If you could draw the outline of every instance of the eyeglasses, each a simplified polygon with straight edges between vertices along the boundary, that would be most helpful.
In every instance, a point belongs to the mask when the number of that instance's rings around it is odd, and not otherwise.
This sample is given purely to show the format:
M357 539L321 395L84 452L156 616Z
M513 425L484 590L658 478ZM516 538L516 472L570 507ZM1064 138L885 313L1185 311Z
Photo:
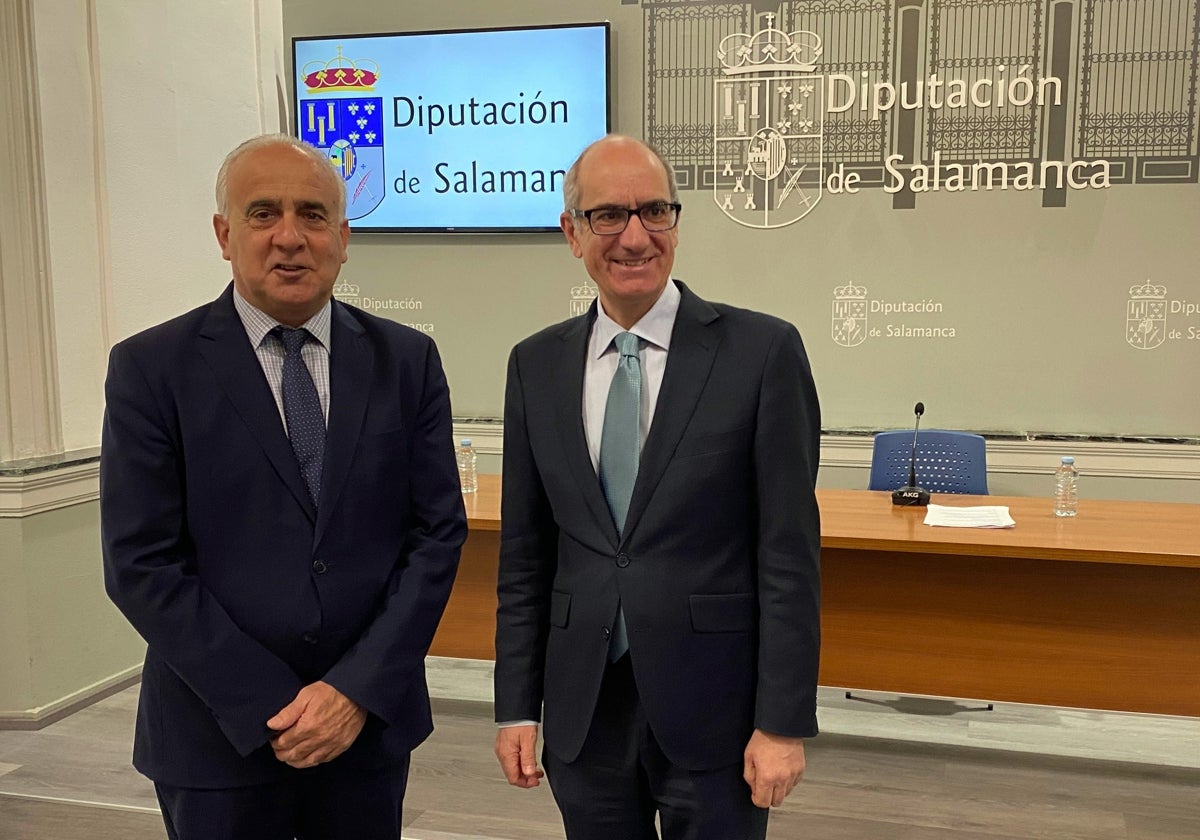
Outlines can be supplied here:
M623 207L602 207L585 210L573 209L570 212L573 218L585 218L592 232L598 235L614 235L622 233L626 228L632 215L637 216L646 232L662 232L670 230L676 226L681 208L681 203L665 202L651 202L631 210Z

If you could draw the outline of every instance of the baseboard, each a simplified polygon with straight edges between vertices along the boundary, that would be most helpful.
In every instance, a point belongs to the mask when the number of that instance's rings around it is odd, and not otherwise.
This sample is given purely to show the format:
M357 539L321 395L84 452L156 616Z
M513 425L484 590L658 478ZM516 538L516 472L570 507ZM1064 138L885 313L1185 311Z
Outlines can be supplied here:
M140 679L142 664L130 668L85 687L47 705L27 710L0 710L0 730L39 730L64 718L79 710L119 692L137 683Z

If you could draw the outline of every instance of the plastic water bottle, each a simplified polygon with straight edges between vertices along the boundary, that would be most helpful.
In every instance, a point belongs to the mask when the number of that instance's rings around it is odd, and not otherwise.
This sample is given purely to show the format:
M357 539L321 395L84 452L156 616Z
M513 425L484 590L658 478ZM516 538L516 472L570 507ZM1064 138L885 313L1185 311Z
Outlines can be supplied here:
M456 450L456 459L462 493L476 493L478 488L477 463L477 453L473 448L471 439L463 438Z
M1078 472L1074 464L1074 458L1067 456L1061 458L1061 463L1055 473L1054 511L1056 516L1063 517L1072 517L1077 515L1078 499Z

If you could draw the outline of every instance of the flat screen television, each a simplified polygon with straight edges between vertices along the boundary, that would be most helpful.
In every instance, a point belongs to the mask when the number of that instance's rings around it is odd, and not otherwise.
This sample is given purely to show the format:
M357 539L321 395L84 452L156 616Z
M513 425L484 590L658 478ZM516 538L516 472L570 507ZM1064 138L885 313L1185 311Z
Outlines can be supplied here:
M585 146L610 131L609 23L589 23L526 27L292 38L294 134L323 151L347 184L347 217L353 230L365 232L533 232L557 230L562 206L562 180L571 162Z

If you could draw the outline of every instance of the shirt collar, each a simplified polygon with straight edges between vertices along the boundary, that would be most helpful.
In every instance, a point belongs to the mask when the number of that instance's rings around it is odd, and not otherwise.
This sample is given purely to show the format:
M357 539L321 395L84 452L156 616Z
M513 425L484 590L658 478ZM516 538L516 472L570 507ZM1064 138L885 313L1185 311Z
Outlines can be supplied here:
M235 308L242 322L252 346L257 348L271 331L281 323L253 305L240 295L235 285L233 292ZM329 351L330 345L331 301L326 301L319 311L300 326L306 330Z
M668 351L672 332L681 299L681 294L674 281L668 281L662 293L648 312L628 330L645 341ZM594 358L598 358L604 354L612 344L613 339L617 334L626 330L616 322L605 312L602 302L597 298L597 315L592 334L593 339L592 346Z

